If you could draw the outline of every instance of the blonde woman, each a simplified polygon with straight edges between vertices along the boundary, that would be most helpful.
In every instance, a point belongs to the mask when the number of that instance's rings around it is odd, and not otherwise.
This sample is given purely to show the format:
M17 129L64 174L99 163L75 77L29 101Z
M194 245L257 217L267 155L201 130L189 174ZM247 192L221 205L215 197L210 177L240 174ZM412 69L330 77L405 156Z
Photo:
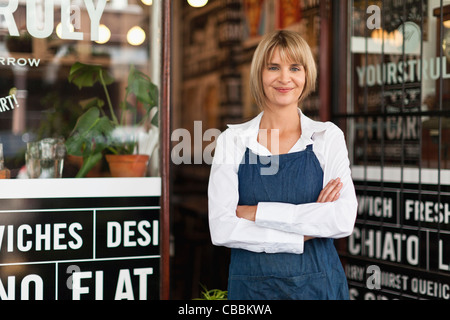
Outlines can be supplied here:
M349 165L348 153L343 133L335 124L312 121L301 112L301 103L315 88L317 73L315 63L309 46L298 33L283 30L267 34L256 49L251 68L251 93L263 111L251 121L238 125L231 125L218 138L208 186L210 232L213 244L232 248L228 283L229 299L348 299L348 286L342 267L332 239L350 236L356 219L357 203Z

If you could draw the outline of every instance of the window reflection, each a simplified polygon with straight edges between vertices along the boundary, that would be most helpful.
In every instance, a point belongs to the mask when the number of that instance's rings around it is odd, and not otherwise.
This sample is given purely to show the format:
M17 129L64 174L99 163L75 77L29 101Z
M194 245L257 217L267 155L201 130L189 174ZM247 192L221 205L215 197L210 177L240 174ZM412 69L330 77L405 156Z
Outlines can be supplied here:
M450 168L448 153L450 138L448 121L436 112L450 109L450 58L447 37L450 33L447 25L450 21L450 6L443 6L443 18L441 31L441 10L439 1L409 0L411 1L369 1L380 8L380 28L367 28L367 1L353 1L352 14L352 33L350 43L353 74L352 80L353 96L352 112L362 116L354 118L354 165L371 165L406 166L430 168Z
M111 116L112 111L108 108L106 102L110 100L114 113L120 114L124 125L117 128L118 132L133 132L133 137L136 147L132 153L144 152L150 156L157 151L158 131L158 120L148 118L149 110L137 95L128 91L130 71L134 69L147 76L152 71L150 48L150 43L155 42L151 30L151 22L154 5L152 1L131 0L67 1L55 0L53 8L46 1L36 1L36 6L30 9L30 2L17 0L17 9L7 14L0 15L0 138L4 151L5 164L11 171L11 178L27 178L25 156L27 143L52 138L67 140L76 126L78 120L92 105L91 97L97 97L106 103L98 106L102 115ZM96 82L93 86L80 89L68 80L71 68L77 63L100 66L114 79L108 85L109 97L105 96L105 91L100 82ZM83 159L73 159L69 156L65 160L63 177L75 177ZM103 158L97 165L99 173L91 173L90 176L109 176L108 166ZM31 36L30 20L26 17L33 13L34 24L44 37ZM18 36L12 35L11 16L17 28ZM158 175L157 168L148 168L146 175ZM129 106L120 105L126 99Z

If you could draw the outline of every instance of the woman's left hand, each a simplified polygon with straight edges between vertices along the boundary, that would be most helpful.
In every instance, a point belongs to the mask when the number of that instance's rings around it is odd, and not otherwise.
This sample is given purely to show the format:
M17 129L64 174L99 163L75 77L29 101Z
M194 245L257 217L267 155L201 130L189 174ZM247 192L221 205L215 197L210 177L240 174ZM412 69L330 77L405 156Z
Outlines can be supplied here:
M239 205L237 208L236 213L237 217L252 221L255 221L257 206L247 206Z
M340 196L340 192L343 186L343 184L340 179L341 178L336 178L338 179L331 180L320 193L318 198L317 201L318 203L333 202L338 200Z

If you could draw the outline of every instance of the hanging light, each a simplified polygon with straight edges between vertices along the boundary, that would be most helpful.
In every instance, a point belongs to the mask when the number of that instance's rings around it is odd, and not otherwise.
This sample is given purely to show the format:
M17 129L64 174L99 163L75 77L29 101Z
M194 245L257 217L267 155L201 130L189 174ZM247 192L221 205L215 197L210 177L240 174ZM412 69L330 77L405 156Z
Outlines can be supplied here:
M109 28L105 25L104 24L100 24L99 27L99 40L95 41L96 43L100 44L104 44L106 43L110 40L111 36L111 32Z
M187 0L187 1L190 6L198 8L201 7L205 6L208 2L208 0Z
M127 35L127 39L128 43L134 46L138 46L142 44L145 41L146 37L145 31L140 27L138 26L134 26L128 31Z
M62 39L62 24L61 22L57 25L56 29L56 33L59 38ZM69 30L70 32L74 32L74 26L71 24L69 24Z
M443 23L444 27L446 28L450 28L450 20L445 20Z
M143 4L148 5L146 6L151 6L153 4L153 0L141 0Z

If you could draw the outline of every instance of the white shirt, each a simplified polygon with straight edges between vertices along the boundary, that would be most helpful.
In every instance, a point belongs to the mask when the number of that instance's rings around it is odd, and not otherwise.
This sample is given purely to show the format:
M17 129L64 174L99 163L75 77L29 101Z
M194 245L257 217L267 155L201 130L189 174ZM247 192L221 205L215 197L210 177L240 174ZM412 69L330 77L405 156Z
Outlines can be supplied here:
M239 199L238 184L238 169L247 147L254 153L261 156L270 156L271 152L257 141L259 127L263 112L249 122L237 125L230 125L217 139L214 158L211 169L208 190L208 203L210 232L213 244L233 248L240 248L255 252L277 253L282 252L299 254L303 253L304 236L309 236L321 238L340 238L348 236L352 233L356 217L357 203L354 186L351 177L350 164L343 132L331 122L326 123L314 121L304 115L299 110L302 132L301 137L292 148L289 153L305 150L309 144L313 144L313 150L324 173L323 188L332 179L340 178L343 185L339 198L336 202L320 203L296 204L272 202L262 202L258 203L255 222L236 217L236 211Z

